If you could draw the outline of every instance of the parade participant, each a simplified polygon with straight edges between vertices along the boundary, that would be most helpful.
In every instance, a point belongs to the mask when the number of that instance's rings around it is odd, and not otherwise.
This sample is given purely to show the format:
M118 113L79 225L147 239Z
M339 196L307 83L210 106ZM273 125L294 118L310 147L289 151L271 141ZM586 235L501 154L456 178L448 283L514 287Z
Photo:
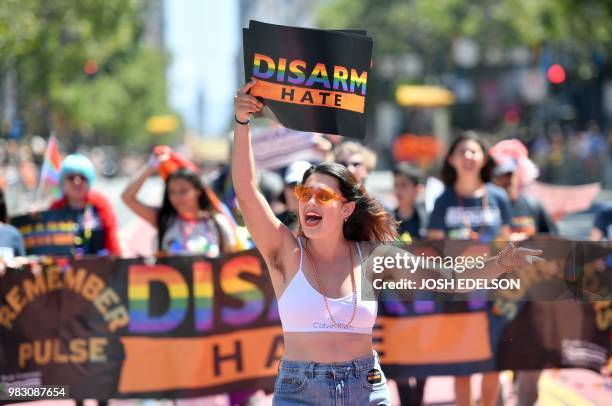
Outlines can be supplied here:
M173 151L156 149L157 154L152 155L148 163L122 193L123 202L138 215L158 230L157 250L160 254L171 255L202 255L212 258L237 251L240 245L230 221L215 202L213 192L206 188L195 171L195 166L186 160L180 159ZM160 208L150 206L139 201L137 196L145 181L157 172L166 179L162 204ZM241 403L255 392L249 391L229 394L233 404ZM168 165L164 165L171 154L175 159ZM214 396L202 399L215 400Z
M359 183L364 183L368 175L376 166L376 154L368 148L357 142L351 141L346 141L335 147L333 151L334 161L348 168Z
M257 82L251 81L238 91L234 101L236 122L232 163L232 174L237 197L248 229L265 261L278 302L278 308L284 333L284 354L279 366L279 374L276 380L273 405L309 404L322 405L342 403L360 405L391 405L385 377L372 346L372 329L377 315L377 302L364 297L372 288L362 283L365 271L361 266L365 260L386 252L389 247L375 244L396 239L395 221L343 165L332 163L322 163L307 170L295 190L299 202L298 209L299 230L297 237L278 220L257 188L249 127L250 115L261 110L264 104L247 93ZM528 263L528 255L537 255L537 250L513 249L511 244L497 260L484 270L486 275L500 275L505 267L523 266ZM512 258L512 264L503 261Z
M68 155L62 162L60 172L60 184L63 196L51 204L50 210L75 210L77 214L76 223L78 224L73 251L78 255L94 254L99 255L120 255L120 248L117 236L117 223L115 214L108 200L100 193L91 189L95 179L95 170L91 161L83 155L77 153Z
M490 155L494 158L496 165L493 171L492 183L507 191L511 205L511 237L513 241L526 239L538 233L553 234L554 236L558 233L556 225L538 200L523 193L526 187L538 177L538 170L534 163L528 158L527 148L517 139L499 141L489 151Z
M444 161L441 175L446 188L442 195L435 202L429 225L428 239L441 239L445 238L491 242L496 239L508 239L510 235L510 224L511 216L509 199L504 191L489 183L494 163L483 142L476 133L463 133L451 145ZM499 393L499 372L484 372L481 391L481 405L494 405ZM470 376L455 376L455 400L458 405L472 405Z
M489 153L495 161L496 165L493 171L493 183L506 191L510 199L511 207L511 231L510 240L515 241L525 240L537 234L545 234L558 235L557 226L536 198L523 194L524 189L535 180L539 173L538 169L528 156L528 151L522 142L516 139L502 140L489 149ZM536 404L538 397L538 384L542 370L521 370L514 373L518 406L524 406ZM545 309L555 305L553 303L532 301L524 305L530 308Z
M137 195L147 178L157 172L159 163L153 156L148 165L131 181L122 194L123 201L135 213L157 229L158 233L157 242L157 251L165 254L188 255L200 254L210 257L216 257L236 250L237 242L229 220L219 210L215 208L198 174L189 168L183 167L175 168L173 172L165 174L166 178L162 204L160 208L150 206L138 200Z
M99 255L120 255L120 248L117 236L117 223L115 214L108 200L100 193L91 189L95 179L95 170L91 161L83 155L77 153L66 156L62 162L60 172L60 184L63 196L58 200L52 203L50 210L75 210L77 214L76 224L78 224L73 251L78 255L94 254ZM108 402L104 400L97 400L98 406L105 406ZM76 406L83 406L83 400L76 400Z

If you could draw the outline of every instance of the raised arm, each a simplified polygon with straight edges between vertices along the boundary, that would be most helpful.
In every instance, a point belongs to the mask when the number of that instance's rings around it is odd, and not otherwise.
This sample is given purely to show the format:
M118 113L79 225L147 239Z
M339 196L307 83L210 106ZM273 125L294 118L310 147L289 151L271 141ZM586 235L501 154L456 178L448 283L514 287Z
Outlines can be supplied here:
M157 208L144 204L137 199L137 195L147 178L155 173L156 169L152 166L148 164L139 173L134 179L132 179L122 194L121 197L124 203L135 213L153 226L153 227L157 227Z
M236 123L235 127L231 169L234 188L240 209L247 227L257 247L270 265L270 259L279 255L284 243L293 239L291 232L276 217L264 197L257 189L253 154L248 123L251 114L260 111L263 105L259 100L248 94L249 90L257 82L251 81L238 91L234 103L236 120L247 124Z

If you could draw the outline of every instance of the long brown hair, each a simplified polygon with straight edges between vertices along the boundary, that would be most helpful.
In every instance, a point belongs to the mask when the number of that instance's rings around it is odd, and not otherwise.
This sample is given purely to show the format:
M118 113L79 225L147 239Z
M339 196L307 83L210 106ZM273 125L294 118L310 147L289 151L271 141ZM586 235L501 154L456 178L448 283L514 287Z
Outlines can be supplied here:
M317 173L332 176L338 180L342 196L349 201L355 202L355 209L343 226L343 235L346 240L357 241L387 242L394 240L397 236L397 223L379 202L368 193L363 185L358 183L355 178L347 168L340 164L329 162L324 162L308 169L304 174L301 184L304 184L312 174ZM303 230L300 223L298 234L304 236Z
M455 183L457 179L457 171L449 162L449 157L453 154L460 143L467 140L472 140L479 144L483 152L485 162L483 167L480 172L480 177L483 183L487 183L490 182L495 165L494 161L488 152L488 148L484 141L476 132L471 131L467 131L462 133L454 140L449 149L445 158L443 166L441 170L440 177L444 184L448 187L452 187Z
M218 235L219 247L219 252L222 254L226 253L228 246L220 225L214 215L221 213L215 206L210 197L204 185L197 174L188 168L179 168L167 177L166 181L164 193L161 207L157 214L158 238L158 246L161 251L164 236L171 224L178 217L178 213L170 201L169 196L169 185L172 180L177 179L182 179L188 181L197 190L201 192L198 198L198 202L199 208L204 217L212 220Z

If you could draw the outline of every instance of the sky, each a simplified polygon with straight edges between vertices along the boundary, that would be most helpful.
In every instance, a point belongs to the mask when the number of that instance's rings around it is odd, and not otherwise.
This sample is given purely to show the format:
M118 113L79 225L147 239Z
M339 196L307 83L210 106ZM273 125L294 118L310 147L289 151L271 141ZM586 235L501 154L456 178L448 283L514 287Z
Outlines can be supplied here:
M181 114L188 128L197 132L200 128L198 109L202 106L203 114L202 127L204 136L215 136L224 135L232 113L232 100L237 88L237 53L240 52L239 41L240 30L239 23L238 0L165 0L166 22L166 45L171 55L171 64L168 72L169 86L169 95L171 106ZM202 103L198 102L200 96Z

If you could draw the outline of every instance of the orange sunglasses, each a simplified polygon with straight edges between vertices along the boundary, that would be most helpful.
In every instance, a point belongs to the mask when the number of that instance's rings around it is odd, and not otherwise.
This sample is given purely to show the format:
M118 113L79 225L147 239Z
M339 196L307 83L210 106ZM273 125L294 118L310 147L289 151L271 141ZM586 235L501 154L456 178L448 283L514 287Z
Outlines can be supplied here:
M347 200L338 194L330 188L322 187L324 188L314 189L300 184L296 186L294 190L294 194L301 202L306 203L314 196L317 201L321 204L326 205L331 204L335 200L343 202Z

